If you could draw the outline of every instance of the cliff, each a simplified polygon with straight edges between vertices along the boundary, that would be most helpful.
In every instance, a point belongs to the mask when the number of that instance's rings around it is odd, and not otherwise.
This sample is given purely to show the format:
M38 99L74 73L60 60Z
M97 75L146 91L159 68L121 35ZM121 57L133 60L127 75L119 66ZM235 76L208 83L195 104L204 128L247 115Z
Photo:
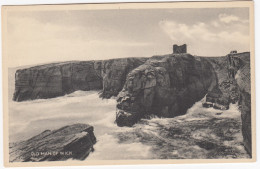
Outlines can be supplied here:
M229 109L229 104L237 102L239 98L239 91L238 87L234 78L234 75L237 70L234 70L235 66L231 66L234 62L235 61L240 61L238 60L231 60L229 56L228 54L228 56L212 58L206 58L214 68L217 78L217 84L214 89L209 92L206 97L206 102L209 103L213 103L212 106L217 109L220 109L225 110ZM239 63L236 64L239 65Z
M60 161L70 159L84 160L88 156L90 152L94 151L93 146L96 142L95 136L93 132L93 127L86 124L73 124L75 125L66 126L59 129L53 131L47 130L25 141L14 143L9 145L10 150L9 155L10 153L10 162L46 161Z
M250 65L250 57L246 57L246 59L241 58L242 62L241 66L240 67L235 76L240 92L239 104L241 105L241 110L242 128L242 132L244 140L244 144L246 149L251 156L252 156L252 144L251 117L252 119L251 112L251 84Z
M230 103L239 102L241 114L242 124L242 133L244 140L244 144L246 149L251 156L252 154L252 150L251 117L251 91L250 58L250 54L248 51L243 53L233 54L229 54L225 57L213 58L206 58L211 64L214 68L217 76L218 82L214 89L207 94L206 98L207 104L203 104L207 107L211 107L209 105L213 106L214 108L221 109L228 109Z
M43 65L17 71L15 77L15 91L13 100L18 101L30 100L44 98L50 98L64 95L79 90L102 90L101 97L106 98L113 96L117 96L117 103L116 122L118 126L132 126L141 119L154 115L161 117L173 117L184 114L194 103L200 100L206 95L206 102L202 105L205 107L211 107L224 110L229 109L229 105L238 101L241 107L242 131L247 151L251 154L251 104L250 71L250 52L243 53L234 53L221 57L195 57L189 54L172 54L160 56L154 56L150 58L133 58L115 59L100 61L68 62Z
M101 73L103 85L103 90L101 96L104 98L109 98L112 96L117 96L118 94L122 89L125 83L126 77L129 72L135 68L143 64L147 59L148 58L123 58L121 59L114 59L102 61L101 68Z
M139 119L152 114L162 117L176 117L174 116L185 114L187 109L191 107L195 102L201 100L205 95L205 94L216 86L217 80L214 69L206 59L198 57L196 58L189 54L170 54L172 55L159 56L155 56L146 61L144 64L131 71L128 75L123 90L119 93L118 98L116 121L119 126L131 126L136 123Z
M206 98L206 102L214 103L212 104L214 108L218 109L222 109L224 110L229 109L229 104L232 103L236 103L239 99L240 95L239 86L235 77L238 71L246 71L241 69L245 64L250 62L250 53L246 52L245 53L233 54L229 54L226 56L222 57L218 57L206 58L210 63L213 67L216 73L217 78L218 82L214 89L207 94ZM250 84L250 81L247 83Z
M82 61L66 62L49 64L32 67L30 68L17 70L15 76L15 92L13 96L13 100L20 101L51 98L71 93L78 90L88 91L89 90L103 90L102 95L104 98L108 98L112 96L116 96L123 86L127 73L136 67L144 63L146 59L144 58L124 58L122 59L114 59L102 61Z
M33 67L26 69L17 70L15 76L15 92L12 100L19 101L31 100L45 98L51 98L64 95L72 92L78 90L98 90L102 89L102 81L101 74L95 67L95 63L92 61L88 61L84 62L70 62L50 64L38 66Z

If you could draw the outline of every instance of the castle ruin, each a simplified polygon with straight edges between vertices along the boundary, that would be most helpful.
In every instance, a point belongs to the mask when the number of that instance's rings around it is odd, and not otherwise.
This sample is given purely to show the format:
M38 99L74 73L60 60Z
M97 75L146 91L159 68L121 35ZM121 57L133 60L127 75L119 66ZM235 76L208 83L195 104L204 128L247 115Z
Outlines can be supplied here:
M175 44L173 46L173 54L176 54L187 53L187 45L186 44L180 45L182 46L179 46Z

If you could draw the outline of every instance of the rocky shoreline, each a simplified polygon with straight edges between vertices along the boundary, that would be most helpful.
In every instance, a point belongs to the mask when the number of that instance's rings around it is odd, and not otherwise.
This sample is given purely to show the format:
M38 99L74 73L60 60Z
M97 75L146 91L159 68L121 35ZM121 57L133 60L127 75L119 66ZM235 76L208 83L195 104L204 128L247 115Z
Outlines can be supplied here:
M27 69L22 69L17 71L15 77L15 91L13 100L18 101L23 101L44 98L51 98L67 94L77 90L102 90L101 97L106 98L113 96L117 96L117 103L116 122L118 126L132 126L141 119L154 115L161 117L173 117L185 114L187 110L196 102L200 100L206 95L206 101L203 105L206 107L211 107L224 110L229 109L229 105L238 101L241 107L242 131L246 148L249 154L252 154L251 145L251 107L250 68L250 52L231 54L221 57L196 57L189 54L172 54L160 56L154 56L150 58L137 58L115 59L100 61L69 62L50 64L32 67Z

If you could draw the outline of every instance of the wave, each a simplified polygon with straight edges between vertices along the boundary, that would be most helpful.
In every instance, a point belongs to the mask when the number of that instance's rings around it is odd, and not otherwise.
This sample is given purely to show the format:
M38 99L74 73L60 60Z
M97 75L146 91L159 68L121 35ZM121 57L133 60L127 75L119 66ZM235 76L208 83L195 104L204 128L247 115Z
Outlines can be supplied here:
M94 126L94 133L97 139L97 143L93 146L95 150L86 160L146 159L163 159L202 158L232 158L229 152L225 152L219 155L217 152L223 152L223 147L228 150L231 149L236 156L240 158L246 158L248 157L242 145L241 124L240 114L237 104L231 105L229 110L222 111L211 108L202 108L203 99L195 103L184 115L173 118L165 118L151 117L151 119L143 119L132 127L119 127L115 124L116 110L116 99L101 99L99 96L99 91L76 91L76 92L60 97L49 99L43 99L21 102L16 102L9 100L9 135L10 142L22 141L40 133L48 129L53 130L68 125L76 123L85 123Z

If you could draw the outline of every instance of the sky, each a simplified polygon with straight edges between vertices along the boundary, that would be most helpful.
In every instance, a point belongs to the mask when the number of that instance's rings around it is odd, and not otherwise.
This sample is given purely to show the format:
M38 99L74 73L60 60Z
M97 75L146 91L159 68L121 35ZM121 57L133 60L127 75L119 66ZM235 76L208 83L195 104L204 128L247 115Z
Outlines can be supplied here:
M6 38L8 59L13 60L9 63L9 67L14 67L61 61L78 60L95 60L130 57L150 57L154 55L160 55L172 53L172 45L175 44L181 45L186 43L188 53L200 56L223 56L234 50L241 52L249 51L250 47L249 28L249 8L198 8L194 9L190 8L174 9L124 9L102 10L74 10L52 11L9 11L7 14L7 33Z

